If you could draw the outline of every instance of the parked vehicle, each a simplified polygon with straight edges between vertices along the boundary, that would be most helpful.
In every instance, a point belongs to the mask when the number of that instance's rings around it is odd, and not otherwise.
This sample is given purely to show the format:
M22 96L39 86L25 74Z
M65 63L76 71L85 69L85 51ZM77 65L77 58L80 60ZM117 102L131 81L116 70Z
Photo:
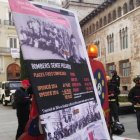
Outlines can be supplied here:
M0 82L0 100L4 106L7 106L8 102L9 104L10 102L13 107L14 108L15 108L14 101L14 94L16 90L17 89L21 86L21 82L19 81L2 81L4 82Z

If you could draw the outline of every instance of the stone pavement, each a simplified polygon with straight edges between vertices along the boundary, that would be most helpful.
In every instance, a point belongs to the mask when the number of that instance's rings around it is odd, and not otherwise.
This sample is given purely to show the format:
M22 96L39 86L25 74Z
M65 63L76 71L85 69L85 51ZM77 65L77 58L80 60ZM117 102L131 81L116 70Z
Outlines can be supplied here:
M13 110L11 106L3 107L0 103L0 140L15 140L15 136L17 128L17 121L16 114L16 110ZM136 125L136 119L135 114L130 114L128 115L121 115L120 118L120 122L124 124L125 128L125 132L120 136L119 137L115 135L113 140L136 140L134 139L140 140L140 135L137 130Z
M125 137L134 138L140 140L140 133L138 133L136 121L136 117L135 114L129 114L125 115L121 115L120 118L120 122L124 124L125 128L125 132L120 136Z
M0 103L0 140L15 140L15 136L17 128L17 125L16 112L17 111L13 110L11 106L3 107Z

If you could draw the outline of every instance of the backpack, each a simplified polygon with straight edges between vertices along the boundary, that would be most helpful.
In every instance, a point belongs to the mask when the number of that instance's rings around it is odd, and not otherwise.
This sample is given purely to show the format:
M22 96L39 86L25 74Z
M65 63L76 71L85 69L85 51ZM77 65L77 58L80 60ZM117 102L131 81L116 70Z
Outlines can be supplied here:
M113 134L120 135L124 132L125 132L125 129L123 124L119 122L113 122L111 125L111 129Z

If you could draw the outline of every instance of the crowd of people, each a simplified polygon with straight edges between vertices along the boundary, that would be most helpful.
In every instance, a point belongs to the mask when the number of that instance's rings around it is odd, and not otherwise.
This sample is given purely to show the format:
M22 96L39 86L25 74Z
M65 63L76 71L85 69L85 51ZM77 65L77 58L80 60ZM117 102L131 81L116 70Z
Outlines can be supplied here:
M31 18L31 19L27 21L27 23L26 28L21 27L20 32L20 41L21 45L26 45L32 47L39 48L43 50L48 50L52 52L53 53L55 53L67 60L77 63L82 63L85 61L82 57L80 53L79 48L80 44L78 43L74 34L73 33L69 33L68 29L66 29L63 27L57 26L50 22L46 22L39 20L35 18Z

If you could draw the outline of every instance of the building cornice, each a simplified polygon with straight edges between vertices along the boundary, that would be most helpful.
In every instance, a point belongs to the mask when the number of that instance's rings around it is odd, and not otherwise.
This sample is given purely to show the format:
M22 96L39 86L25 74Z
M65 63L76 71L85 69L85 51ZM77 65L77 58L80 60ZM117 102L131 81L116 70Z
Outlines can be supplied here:
M70 5L75 6L89 7L93 7L94 8L98 6L100 4L87 3L83 2L69 1L65 4L64 4L63 8L66 8L67 9Z
M124 15L123 15L120 17L107 24L93 32L84 38L89 38L87 37L91 36L96 33L111 25L111 24L115 24L113 23L117 22L122 19L127 17L134 12L140 9L140 6L130 11Z
M115 2L117 1L115 0L106 0L105 2L100 5L89 14L83 19L80 21L80 25L82 26L88 22L90 20L95 17L100 13L104 11L104 9L105 9L111 5Z

